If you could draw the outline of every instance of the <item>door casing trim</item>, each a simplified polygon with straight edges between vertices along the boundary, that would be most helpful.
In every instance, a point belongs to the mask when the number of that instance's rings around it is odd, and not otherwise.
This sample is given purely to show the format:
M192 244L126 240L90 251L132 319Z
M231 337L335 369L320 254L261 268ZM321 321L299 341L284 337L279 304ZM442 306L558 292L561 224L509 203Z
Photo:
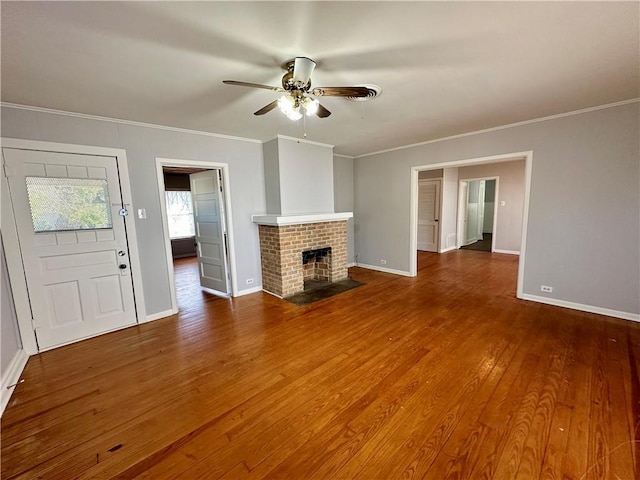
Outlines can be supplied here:
M0 138L0 149L9 148L16 149L114 157L117 164L123 203L132 205L132 200L128 167L126 152L124 149L39 141L26 139ZM22 344L26 354L33 355L39 353L34 329L32 324L31 309L21 255L7 255L7 265ZM127 233L127 239L136 308L135 310L137 323L141 323L146 317L142 276L134 216L130 215L124 217ZM8 181L3 170L2 177L2 213L10 218L2 218L2 235L6 251L21 252L14 215L8 188Z

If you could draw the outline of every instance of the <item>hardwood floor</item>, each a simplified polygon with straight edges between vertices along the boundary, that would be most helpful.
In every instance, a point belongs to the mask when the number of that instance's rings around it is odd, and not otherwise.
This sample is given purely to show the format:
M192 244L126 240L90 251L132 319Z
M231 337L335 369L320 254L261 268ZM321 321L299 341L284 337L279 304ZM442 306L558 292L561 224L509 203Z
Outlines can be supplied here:
M176 292L176 298L180 314L184 315L188 312L202 312L203 307L207 300L215 296L211 294L203 292L200 288L200 283L198 261L198 257L187 257L174 260L174 276Z
M640 477L640 382L640 324L515 299L517 257L460 250L441 255L420 253L419 276L411 278L354 268L350 275L366 285L307 307L299 307L263 293L228 300L197 292L190 308L181 306L181 314L89 340L32 357L2 419L2 478L8 478L289 479L566 479L632 479Z

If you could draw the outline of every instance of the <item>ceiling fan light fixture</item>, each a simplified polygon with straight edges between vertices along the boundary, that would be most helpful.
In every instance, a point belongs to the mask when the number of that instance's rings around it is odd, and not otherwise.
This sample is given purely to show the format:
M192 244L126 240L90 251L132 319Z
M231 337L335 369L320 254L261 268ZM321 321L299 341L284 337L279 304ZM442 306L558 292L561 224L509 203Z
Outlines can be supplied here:
M296 121L302 118L302 115L299 110L299 106L297 106L294 98L290 95L284 95L279 98L277 103L279 108L281 112L287 116L291 121Z
M317 99L312 99L308 97L306 97L303 104L307 116L312 116L318 113L319 103Z

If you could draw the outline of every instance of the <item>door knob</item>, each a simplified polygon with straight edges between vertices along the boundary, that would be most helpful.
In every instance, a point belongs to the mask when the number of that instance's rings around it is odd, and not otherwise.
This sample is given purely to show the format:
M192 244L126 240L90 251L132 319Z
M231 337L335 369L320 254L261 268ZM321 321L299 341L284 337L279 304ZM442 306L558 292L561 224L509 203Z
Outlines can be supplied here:
M125 264L120 264L119 267L119 269L123 270L127 268L127 265Z

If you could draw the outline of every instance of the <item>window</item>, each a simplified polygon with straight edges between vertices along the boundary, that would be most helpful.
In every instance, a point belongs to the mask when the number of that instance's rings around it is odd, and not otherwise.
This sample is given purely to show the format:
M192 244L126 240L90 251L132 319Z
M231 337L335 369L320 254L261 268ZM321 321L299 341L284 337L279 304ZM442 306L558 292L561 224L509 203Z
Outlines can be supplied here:
M169 234L171 239L190 237L195 236L195 231L191 196L191 192L187 191L166 191L166 200Z
M35 233L53 231L107 229L112 228L111 212L106 179L84 179L41 177L26 177L27 192L34 229Z

